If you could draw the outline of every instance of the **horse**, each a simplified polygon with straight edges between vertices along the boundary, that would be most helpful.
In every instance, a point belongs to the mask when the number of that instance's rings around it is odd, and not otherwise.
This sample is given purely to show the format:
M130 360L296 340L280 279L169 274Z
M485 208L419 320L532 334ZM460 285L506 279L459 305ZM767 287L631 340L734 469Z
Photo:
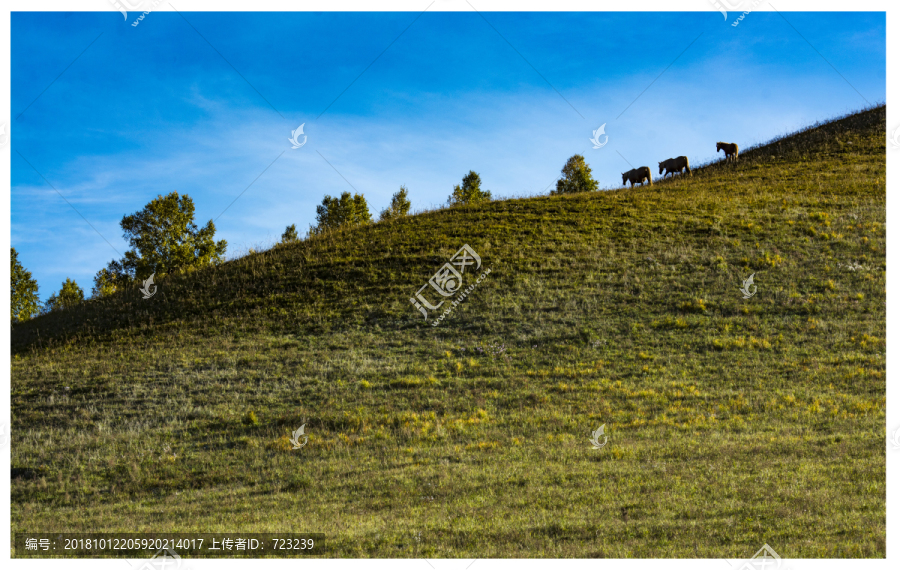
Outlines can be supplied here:
M622 173L623 181L623 185L630 181L632 189L635 183L640 183L642 187L645 179L646 179L651 187L652 185L652 174L648 166L644 166Z
M734 143L717 142L717 153L721 150L725 152L726 157L726 161L730 158L733 160L737 160L738 156L738 145Z
M681 175L686 168L689 175L692 175L689 165L688 158L685 156L680 156L678 157L668 159L659 163L659 174L663 175L663 178L670 174L674 177L674 173L677 172ZM662 174L666 171L665 175Z

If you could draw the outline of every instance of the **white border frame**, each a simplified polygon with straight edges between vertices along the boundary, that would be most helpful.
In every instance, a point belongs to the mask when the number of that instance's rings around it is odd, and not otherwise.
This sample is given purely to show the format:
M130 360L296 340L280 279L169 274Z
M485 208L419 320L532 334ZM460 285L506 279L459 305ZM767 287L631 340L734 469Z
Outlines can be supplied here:
M387 568L394 570L467 570L544 569L561 563L570 568L595 570L598 566L631 570L686 568L693 570L739 570L740 561L718 559L645 559L569 560L538 559L462 560L385 559L365 560L343 559L285 559L252 562L286 570L299 564L312 569ZM472 11L471 6L464 0L307 0L300 2L285 0L174 0L178 11L400 11L419 12L428 7L429 11ZM887 480L887 559L785 559L782 568L793 570L846 570L852 565L855 570L883 570L900 567L900 554L891 545L900 545L900 532L896 524L898 509L898 467L900 452L888 446L888 435L900 426L900 405L887 384L886 427L885 439ZM595 11L624 12L659 11L717 11L710 0L634 0L618 2L591 0L470 0L481 11ZM773 6L782 12L876 11L887 12L886 101L892 99L900 80L900 66L896 66L897 40L893 39L900 3L884 1L860 0L850 3L833 0L763 0L753 11L772 11ZM11 0L0 16L0 45L0 109L0 125L6 123L11 136L13 111L10 107L11 11L116 11L108 0ZM137 568L120 559L40 560L12 559L8 568L39 568L64 566L87 570L133 570ZM10 331L4 326L1 331L3 346L0 379L0 425L11 426ZM5 249L10 247L10 144L0 145L0 171L3 199L0 203L0 218L7 227L2 236ZM8 440L0 448L0 520L10 521L10 450ZM887 157L887 226L900 219L891 191L896 185L893 175L900 160L900 150L888 146ZM899 290L895 279L898 256L898 241L889 230L887 237L887 269L888 297ZM190 570L230 569L242 567L242 561L221 559L189 559ZM887 354L900 347L891 332L897 317L896 305L887 303ZM9 560L11 548L9 531L0 533L0 559ZM900 120L888 105L887 114L888 134L900 125ZM163 0L153 11L172 11L169 0ZM3 295L3 306L8 315L10 298ZM4 262L2 268L4 283L10 278ZM891 377L891 365L888 361L886 379ZM726 0L734 6L738 0ZM752 3L745 0L740 7Z

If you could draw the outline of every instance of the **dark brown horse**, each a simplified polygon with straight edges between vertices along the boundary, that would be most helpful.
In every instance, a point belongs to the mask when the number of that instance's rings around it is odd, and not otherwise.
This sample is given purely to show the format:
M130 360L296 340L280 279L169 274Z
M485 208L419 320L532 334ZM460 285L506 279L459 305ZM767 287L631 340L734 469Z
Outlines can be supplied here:
M636 183L640 183L642 187L643 185L645 178L651 187L652 185L652 177L650 169L646 166L644 166L622 173L623 181L623 185L630 181L632 189Z
M675 158L671 158L659 163L659 174L663 174L664 170L666 172L663 176L663 178L670 174L674 177L674 173L677 172L681 175L686 168L688 174L692 176L687 156L680 156Z

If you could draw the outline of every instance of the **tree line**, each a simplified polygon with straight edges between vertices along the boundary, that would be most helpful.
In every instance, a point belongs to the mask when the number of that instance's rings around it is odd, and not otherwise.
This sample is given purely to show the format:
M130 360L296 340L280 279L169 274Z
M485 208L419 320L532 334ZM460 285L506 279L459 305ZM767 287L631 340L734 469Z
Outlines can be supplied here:
M212 219L200 229L194 222L194 203L190 197L174 191L166 196L159 195L138 212L123 217L119 225L130 248L121 259L111 261L95 275L90 300L111 295L132 284L144 281L152 275L159 277L192 271L199 268L223 263L227 245L226 240L214 240L216 229ZM42 305L39 300L37 282L21 263L15 248L11 248L11 322L22 322L39 315L71 308L85 301L84 290L74 281L66 277L59 292L53 293ZM316 225L309 228L308 236L315 236L340 228L374 223L364 196L360 194L345 192L337 198L326 195L316 210ZM599 187L582 155L574 155L566 162L553 194L596 191ZM454 188L447 201L449 206L488 202L492 200L491 191L481 189L482 182L479 174L470 170ZM399 191L394 194L388 207L380 212L378 222L386 222L410 215L411 204L406 186L401 186ZM283 232L279 245L301 241L293 223Z

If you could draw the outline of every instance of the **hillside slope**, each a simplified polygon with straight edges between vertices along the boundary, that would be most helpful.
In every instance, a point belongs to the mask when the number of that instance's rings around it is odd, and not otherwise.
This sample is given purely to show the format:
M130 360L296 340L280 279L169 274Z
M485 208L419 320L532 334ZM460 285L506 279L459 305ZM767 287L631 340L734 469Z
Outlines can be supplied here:
M442 210L311 239L161 282L156 296L145 301L136 290L16 326L12 335L12 530L325 531L324 556L494 557L498 556L749 557L766 541L783 557L883 557L885 553L885 109L882 105L742 153L738 164L715 163L649 188L513 200ZM464 244L470 245L492 272L435 328L408 300ZM303 450L291 451L286 436L304 422L310 438ZM603 423L610 440L603 450L592 449L587 437ZM758 290L747 300L738 289L752 273Z

